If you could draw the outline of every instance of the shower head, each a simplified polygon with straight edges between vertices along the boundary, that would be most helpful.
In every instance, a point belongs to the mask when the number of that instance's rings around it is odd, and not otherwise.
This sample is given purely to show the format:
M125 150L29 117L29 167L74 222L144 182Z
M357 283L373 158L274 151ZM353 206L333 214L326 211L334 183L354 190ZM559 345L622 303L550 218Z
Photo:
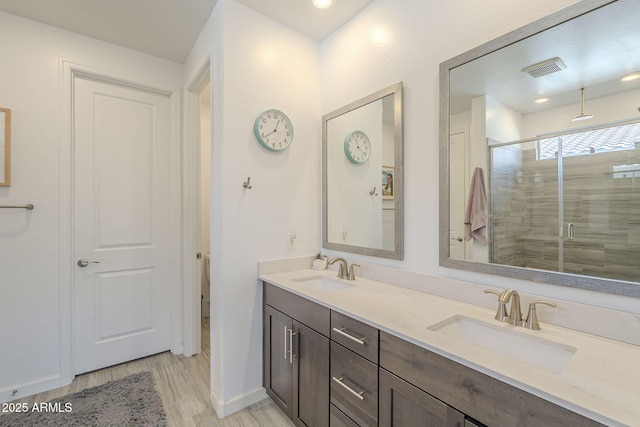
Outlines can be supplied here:
M590 119L594 116L593 115L584 113L584 88L580 88L581 94L581 107L580 114L572 119L572 121L578 121Z

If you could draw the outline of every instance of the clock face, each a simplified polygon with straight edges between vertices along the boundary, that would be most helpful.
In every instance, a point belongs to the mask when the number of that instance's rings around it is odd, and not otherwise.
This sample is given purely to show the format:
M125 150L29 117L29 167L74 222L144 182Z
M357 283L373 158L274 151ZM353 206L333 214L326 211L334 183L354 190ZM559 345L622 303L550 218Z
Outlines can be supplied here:
M344 146L345 153L347 157L351 162L359 164L366 162L370 156L371 150L371 145L368 136L362 131L357 130L350 133L345 137Z
M293 140L293 127L291 121L285 114L278 110L270 109L265 111L257 117L254 123L254 133L259 143L269 150L274 151L280 151L289 147Z

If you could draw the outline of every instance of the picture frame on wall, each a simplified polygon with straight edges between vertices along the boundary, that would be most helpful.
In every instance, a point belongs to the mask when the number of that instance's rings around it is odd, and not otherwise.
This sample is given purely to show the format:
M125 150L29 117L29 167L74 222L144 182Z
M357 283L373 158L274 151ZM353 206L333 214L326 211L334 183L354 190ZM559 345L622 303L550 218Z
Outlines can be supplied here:
M0 186L9 186L11 182L11 110L6 108L0 108Z
M393 185L394 181L394 167L390 166L382 166L382 196L383 200L394 200L394 189Z

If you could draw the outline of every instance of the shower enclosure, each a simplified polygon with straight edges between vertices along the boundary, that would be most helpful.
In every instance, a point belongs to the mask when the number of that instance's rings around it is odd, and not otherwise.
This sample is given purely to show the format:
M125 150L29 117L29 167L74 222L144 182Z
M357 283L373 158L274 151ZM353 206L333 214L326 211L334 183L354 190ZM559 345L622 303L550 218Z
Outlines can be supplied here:
M640 282L640 123L623 124L552 136L490 145L489 150L490 243L489 254L491 263Z

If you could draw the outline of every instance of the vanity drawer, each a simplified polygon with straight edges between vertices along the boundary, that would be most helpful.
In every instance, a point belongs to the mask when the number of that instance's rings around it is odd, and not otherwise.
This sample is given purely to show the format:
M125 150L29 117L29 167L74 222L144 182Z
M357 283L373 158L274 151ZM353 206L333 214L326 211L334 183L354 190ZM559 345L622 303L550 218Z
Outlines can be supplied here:
M330 337L330 309L275 286L263 281L264 285L264 303L293 318L327 337Z
M330 402L361 426L377 426L378 412L378 370L377 366L364 358L334 342L331 342L331 381Z
M489 426L573 426L590 427L603 425L581 415L491 377L397 337L381 331L380 336L380 366L436 398L455 408L459 411Z
M331 311L331 340L340 343L345 347L362 356L376 364L378 363L378 329L335 311Z
M358 425L341 411L332 404L330 404L330 427L358 427Z

